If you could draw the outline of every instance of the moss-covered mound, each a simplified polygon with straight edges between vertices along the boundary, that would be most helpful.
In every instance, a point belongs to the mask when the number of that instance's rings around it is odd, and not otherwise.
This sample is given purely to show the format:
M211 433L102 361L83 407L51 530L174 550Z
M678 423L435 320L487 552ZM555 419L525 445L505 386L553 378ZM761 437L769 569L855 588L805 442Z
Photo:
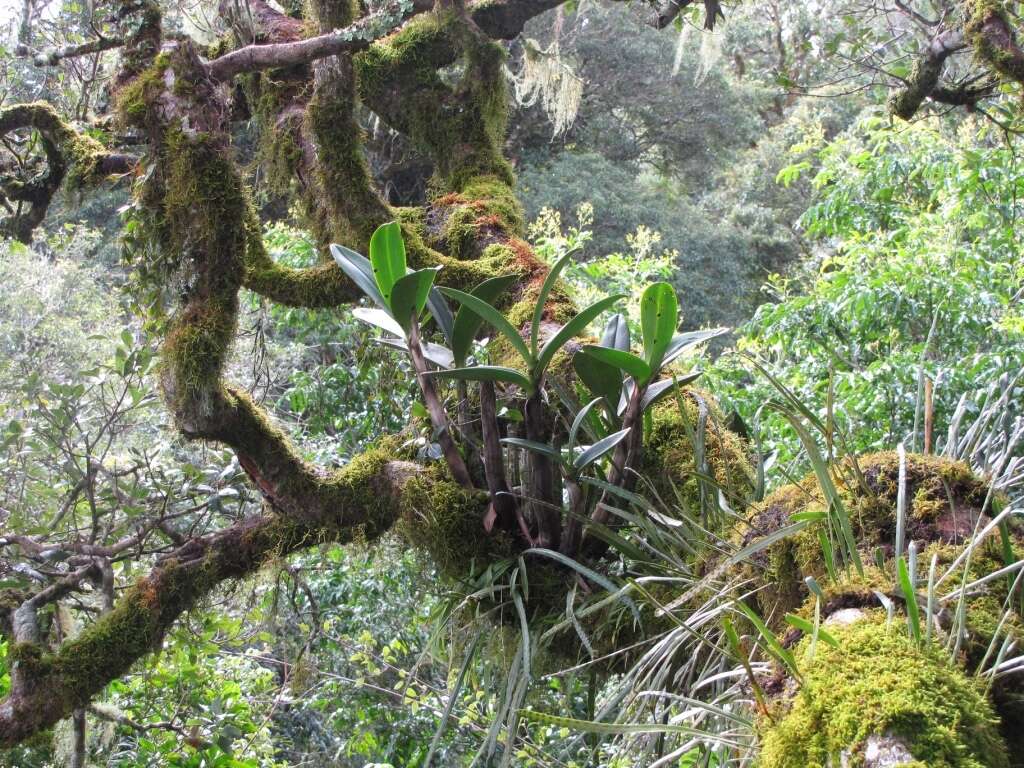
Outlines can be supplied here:
M937 457L910 454L906 463L906 497L907 503L906 542L916 541L922 550L931 545L959 546L970 536L982 511L987 491L986 481L974 475L966 464ZM873 563L879 551L885 562L890 562L894 547L899 479L899 458L894 451L861 456L856 462L864 483L851 482L851 487L838 487L863 559L867 563ZM808 595L803 579L809 575L823 581L827 571L819 536L827 528L825 521L810 524L797 534L785 538L758 552L753 558L753 567L765 589L758 593L757 602L762 615L779 619L784 613L798 609ZM794 514L826 510L828 504L815 476L810 475L799 483L783 487L752 508L738 537L740 546L745 546L788 525ZM869 569L866 580L858 586L867 592L879 585L872 582ZM893 584L891 577L885 577L881 583Z
M838 641L838 648L818 642L811 657L809 640L804 640L795 654L804 677L799 692L769 717L760 718L762 745L759 768L819 768L842 765L863 765L863 749L870 736L897 736L913 755L914 763L900 763L918 768L997 768L1010 765L998 732L997 719L979 684L956 668L940 648L919 649L907 637L901 622L887 627L882 611L870 616L848 626L829 628Z
M715 400L706 392L690 388L679 398L668 397L652 409L649 425L645 427L645 446L640 472L653 486L662 499L669 503L680 503L697 513L701 508L702 485L698 472L711 476L730 504L742 508L750 498L754 485L751 450L745 440L725 427L724 418ZM718 493L711 483L704 483L704 493ZM703 458L702 467L695 444L702 446Z

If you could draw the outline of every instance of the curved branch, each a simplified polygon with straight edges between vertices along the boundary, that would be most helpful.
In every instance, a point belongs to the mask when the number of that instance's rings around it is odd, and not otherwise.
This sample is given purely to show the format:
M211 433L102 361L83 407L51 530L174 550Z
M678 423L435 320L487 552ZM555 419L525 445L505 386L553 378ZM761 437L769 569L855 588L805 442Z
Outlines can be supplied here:
M933 38L923 56L915 62L914 67L906 82L906 86L891 96L889 105L891 113L904 120L911 119L925 99L931 97L939 88L939 81L948 57L966 47L962 31L956 30L944 30Z
M46 170L27 180L10 177L2 182L2 197L28 204L27 208L16 210L0 222L0 232L25 243L31 242L33 231L42 221L55 194L66 180L75 187L82 187L97 183L111 175L129 172L136 164L137 158L126 154L109 152L94 139L78 132L62 120L50 104L43 101L0 108L0 137L17 130L32 129L39 133L46 160Z
M999 0L968 0L965 33L977 53L978 57L1003 77L1024 85L1024 51L1018 42L1016 32L1008 14Z

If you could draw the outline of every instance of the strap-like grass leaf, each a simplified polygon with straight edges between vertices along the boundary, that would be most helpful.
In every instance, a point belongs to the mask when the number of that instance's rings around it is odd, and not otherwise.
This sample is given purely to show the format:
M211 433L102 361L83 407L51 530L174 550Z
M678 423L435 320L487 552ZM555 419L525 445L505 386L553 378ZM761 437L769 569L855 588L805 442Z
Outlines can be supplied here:
M579 335L597 316L626 296L622 294L617 294L603 299L588 306L563 326L544 346L540 352L534 371L534 379L538 380L555 354L560 349L571 339Z
M619 368L602 361L591 355L578 353L573 356L573 366L580 379L590 392L604 399L610 412L614 413L616 409L620 395L622 383L622 374Z
M391 307L393 316L407 335L414 318L418 319L424 308L438 271L441 267L433 267L414 271L398 279L393 285L389 303Z
M897 579L905 601L910 632L916 643L921 644L921 632L919 610L916 597L916 590L913 584L906 559L902 555L897 558Z
M606 325L600 342L602 346L629 352L630 346L630 333L626 317L622 313L617 313L610 318Z
M472 347L472 343L483 322L483 317L466 307L461 307L455 316L450 342L456 362L460 365L464 365ZM490 304L496 301L499 296L514 282L518 279L516 275L505 275L488 279L480 283L470 292L472 296Z
M452 288L440 288L442 293L458 301L466 308L474 312L491 325L499 332L506 337L523 359L530 368L535 361L523 339L516 328L506 319L502 313L490 304L475 296Z
M625 372L642 385L648 381L652 374L651 368L644 360L629 352L596 345L583 345L581 352Z
M367 307L357 307L352 310L352 314L357 319L363 322L381 329L398 337L403 337L404 333L402 328L392 316L386 310Z
M581 471L610 451L627 436L631 429L627 428L618 432L611 434L590 446L577 457L574 462L573 467L576 472Z
M676 377L655 382L648 387L641 400L641 410L645 411L657 402L671 391L673 387L682 386L698 379L702 372L696 371L681 377Z
M559 275L574 254L575 249L568 252L558 259L551 268L540 288L531 323L530 342L531 354L536 358L539 342L539 329L547 299Z
M407 274L405 245L398 222L392 221L377 228L371 237L369 251L374 278L382 296L389 302L394 284Z
M814 624L806 619L795 614L790 613L785 616L786 622L806 635L811 636L816 636L833 647L838 648L839 644L835 637L820 626L816 628Z
M736 605L754 626L764 641L768 652L784 665L792 676L800 683L801 677L793 654L781 644L776 636L765 624L759 615L747 605L737 601Z
M729 328L719 328L686 332L677 334L671 340L661 364L662 367L669 365L688 350L703 343L728 333Z
M383 297L374 279L371 263L364 256L346 247L331 243L330 250L335 261L345 274L376 304L384 310L389 310L388 304Z
M647 287L641 298L641 323L644 351L644 358L652 370L658 370L675 333L678 320L678 301L674 290L671 285L665 282L657 282Z
M510 368L499 366L472 366L439 371L428 372L428 375L440 376L472 381L487 381L508 383L517 385L526 391L531 391L532 386L529 378L519 371Z
M534 441L518 438L502 438L500 443L518 448L542 454L560 462L562 457L557 449L550 445Z

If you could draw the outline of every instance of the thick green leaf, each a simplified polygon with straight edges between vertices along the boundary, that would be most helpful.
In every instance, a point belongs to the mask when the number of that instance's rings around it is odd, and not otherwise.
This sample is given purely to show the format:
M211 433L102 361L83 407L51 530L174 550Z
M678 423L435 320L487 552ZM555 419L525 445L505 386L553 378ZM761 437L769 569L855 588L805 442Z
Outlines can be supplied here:
M451 288L440 288L442 293L460 302L464 307L469 309L478 315L506 337L521 356L529 368L535 361L523 339L516 328L506 319L502 313L490 304L473 295Z
M573 366L580 379L590 392L604 399L611 414L616 411L621 392L622 382L622 374L620 369L593 356L579 352L573 356Z
M524 439L516 438L502 438L501 443L514 447L542 454L547 456L557 461L561 462L562 458L558 450L550 445Z
M427 301L427 307L430 313L434 318L444 337L446 342L451 346L453 342L454 328L454 317L445 299L435 286L430 289Z
M471 349L473 341L484 319L477 313L466 307L461 307L455 316L450 341L457 364L464 365ZM485 302L491 304L513 283L518 279L516 275L506 275L488 279L479 284L471 291L471 295Z
M398 280L405 276L407 272L405 247L400 225L395 221L379 226L371 238L369 251L374 278L382 296L389 302L393 287Z
M394 283L390 299L392 315L407 335L414 319L418 319L424 308L440 266L418 270L410 273L399 279Z
M659 282L651 285L645 290L641 299L641 323L644 351L644 358L652 370L658 370L675 333L678 320L678 304L675 292L671 285L665 282Z
M642 359L628 352L595 345L583 345L582 353L621 370L634 378L637 382L644 384L649 380L652 374L650 366Z
M575 249L568 252L558 259L551 268L540 289L534 311L531 324L530 345L531 353L535 358L538 354L539 336L539 329L547 299L559 275L571 258L575 251Z
M606 325L600 343L602 346L629 352L630 347L630 333L627 319L622 313L617 313L610 318Z
M538 380L554 356L568 341L582 333L591 322L603 312L620 300L625 298L625 294L617 294L598 301L583 310L568 322L545 344L538 357L537 364L534 368L534 379Z
M448 369L453 366L453 357L451 351L442 345L421 341L421 350L425 359L439 368ZM389 338L374 339L377 343L407 352L408 348L407 342L401 338Z
M363 322L381 329L400 338L404 336L403 328L399 324L386 310L367 307L358 307L352 310L353 316Z
M728 327L686 332L677 334L672 339L666 351L661 364L662 367L669 365L681 355L692 348L729 332Z
M589 413L595 405L601 401L602 397L597 397L582 407L572 422L570 430L567 448L570 452L574 448L579 429Z
M442 376L471 381L491 381L515 384L528 392L532 391L530 379L518 370L500 366L473 366L432 372L427 375Z
M365 257L350 249L336 244L330 244L330 250L335 261L345 274L373 301L381 308L389 311L389 307L379 290L373 276L372 267L370 263Z
M645 411L650 407L655 404L675 387L684 385L690 383L698 378L702 372L698 371L686 375L681 377L676 377L655 382L648 387L641 400L641 412Z
M631 430L628 428L612 434L585 449L574 461L573 467L576 472L581 471L610 451L624 439Z

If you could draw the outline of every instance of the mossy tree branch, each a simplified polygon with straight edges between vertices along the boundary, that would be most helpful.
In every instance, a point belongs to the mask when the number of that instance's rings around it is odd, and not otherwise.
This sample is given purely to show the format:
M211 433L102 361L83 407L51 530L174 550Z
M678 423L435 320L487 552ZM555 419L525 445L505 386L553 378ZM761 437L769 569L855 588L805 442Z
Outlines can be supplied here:
M0 221L0 233L26 243L31 242L33 230L41 223L52 200L64 182L77 188L95 184L112 175L127 173L136 165L137 158L131 155L109 151L94 139L81 133L61 119L52 106L43 101L0 108L0 138L16 131L28 129L38 132L45 159L45 169L26 178L15 166L0 181L0 199L8 209L8 216Z

